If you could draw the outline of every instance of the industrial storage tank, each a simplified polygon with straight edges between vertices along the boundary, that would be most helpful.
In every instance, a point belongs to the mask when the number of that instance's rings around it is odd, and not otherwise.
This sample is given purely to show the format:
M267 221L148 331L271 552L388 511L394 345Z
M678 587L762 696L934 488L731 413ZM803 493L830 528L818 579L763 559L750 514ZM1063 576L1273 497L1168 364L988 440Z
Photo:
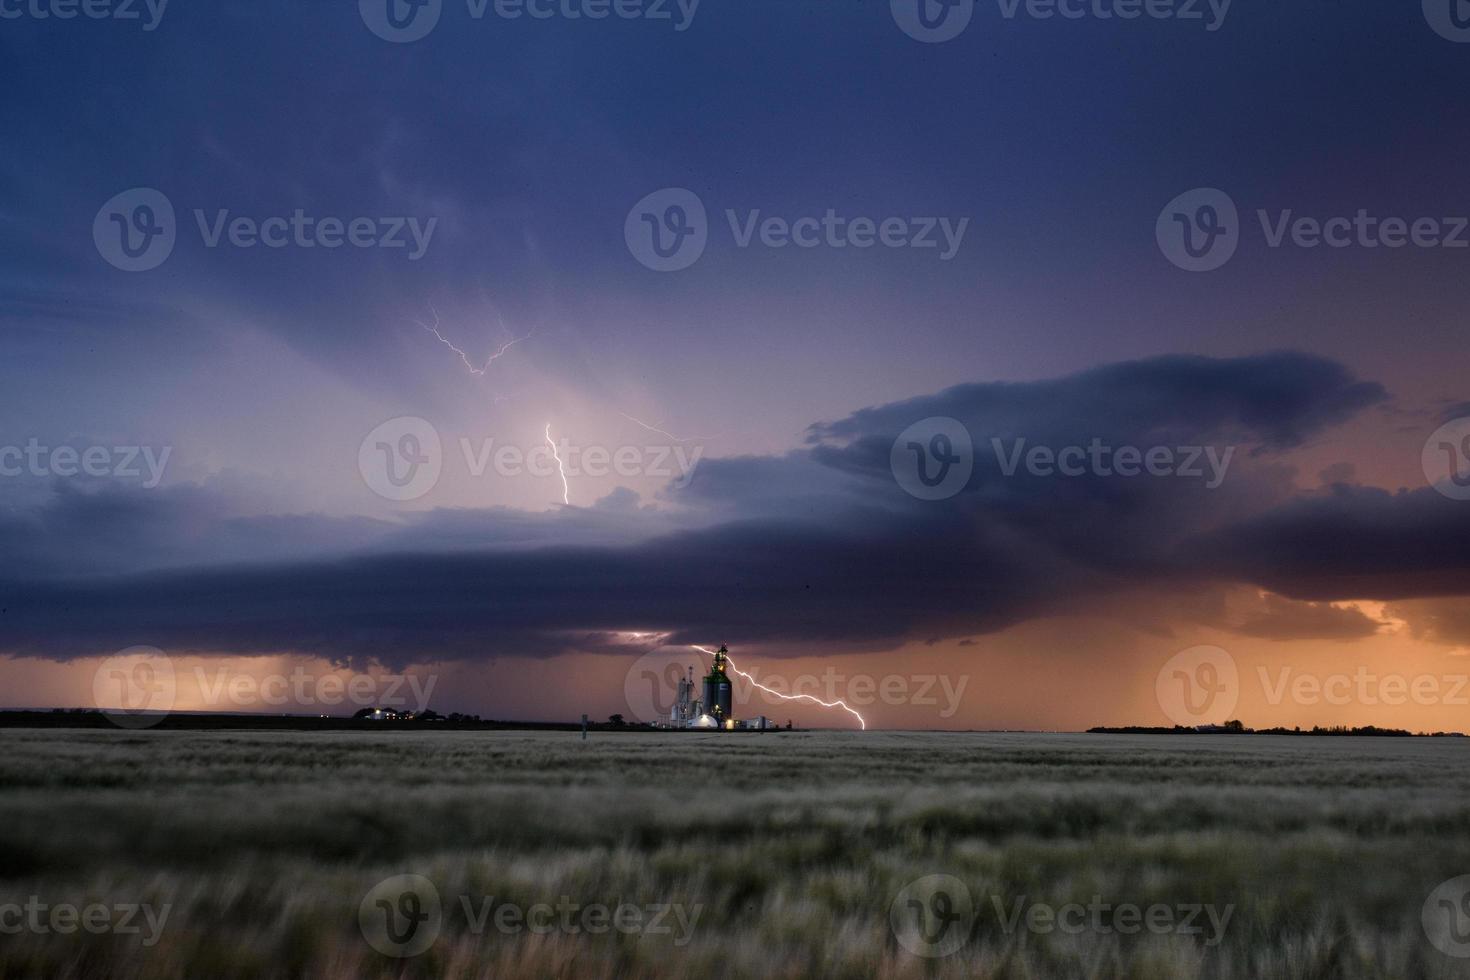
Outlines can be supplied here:
M726 670L728 650L723 644L714 655L714 661L709 674L703 679L703 700L704 710L713 716L722 727L732 718L732 686Z

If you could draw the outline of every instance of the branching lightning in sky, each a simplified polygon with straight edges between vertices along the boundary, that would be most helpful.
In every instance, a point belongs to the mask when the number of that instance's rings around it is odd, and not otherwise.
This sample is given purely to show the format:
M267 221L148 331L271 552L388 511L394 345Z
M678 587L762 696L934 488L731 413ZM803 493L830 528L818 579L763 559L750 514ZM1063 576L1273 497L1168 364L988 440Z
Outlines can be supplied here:
M550 447L559 469L563 486L563 505L569 505L569 487L565 467L550 432L550 423L547 423L545 430L546 441Z
M492 364L516 345L528 339L533 334L529 333L522 337L512 339L503 344L497 351L489 356L481 366L477 368L467 353L445 337L439 329L440 320L436 310L431 305L431 310L434 314L433 325L417 320L413 321L433 335L444 345L456 353L473 376L484 376Z
M645 422L626 413L618 412L622 417L649 431L662 435L676 442L707 441L711 438L705 436L679 437L663 429Z
M759 683L755 678L746 672L739 669L726 654L726 660L732 670L749 681L754 686L781 699L792 701L809 701L828 708L841 708L854 716L859 722L862 729L866 730L866 722L860 714L841 700L827 702L813 696L804 694L790 695L779 692ZM715 651L695 644L694 648L714 657Z

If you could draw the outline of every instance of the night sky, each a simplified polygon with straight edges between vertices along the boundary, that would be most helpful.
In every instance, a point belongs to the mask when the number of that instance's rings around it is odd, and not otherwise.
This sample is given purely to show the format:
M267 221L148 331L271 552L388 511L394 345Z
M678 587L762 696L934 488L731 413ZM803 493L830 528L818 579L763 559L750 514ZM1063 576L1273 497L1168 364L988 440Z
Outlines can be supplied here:
M436 676L433 708L532 720L637 713L635 665L707 662L689 645L729 643L738 665L770 676L853 675L966 682L952 711L903 697L871 706L878 726L1047 728L1169 721L1155 683L1169 658L1204 643L1229 652L1246 723L1470 728L1470 693L1399 702L1356 686L1346 699L1279 695L1283 676L1433 677L1449 690L1470 659L1470 446L1465 310L1470 300L1470 195L1461 146L1470 140L1470 48L1440 5L1349 0L1155 4L1199 17L1097 17L1120 0L1062 4L1079 18L988 0L946 41L916 39L910 0L644 0L641 17L567 17L599 0L537 0L544 19L451 0L416 11L403 0L135 4L138 19L38 16L52 0L0 0L0 615L0 706L85 706L102 659L140 644L166 652L180 672L178 708L212 707L195 678L292 671ZM1026 446L1199 449L1200 476L1008 466L1018 439ZM903 470L951 423L970 477L933 500ZM439 19L421 39L396 38L384 15ZM768 712L840 727L844 719L784 704Z

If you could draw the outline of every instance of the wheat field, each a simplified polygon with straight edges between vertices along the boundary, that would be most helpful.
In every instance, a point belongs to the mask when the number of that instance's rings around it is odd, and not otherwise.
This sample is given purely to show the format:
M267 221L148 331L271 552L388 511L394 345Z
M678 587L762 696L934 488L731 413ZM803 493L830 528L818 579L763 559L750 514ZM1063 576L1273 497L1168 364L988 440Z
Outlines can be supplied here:
M1470 870L1470 741L1455 739L860 733L695 734L431 733L2 731L0 739L0 976L106 978L293 977L1149 977L1470 977L1469 962L1431 943L1420 915L1437 886ZM394 890L406 879L427 893L406 900ZM88 929L58 907L96 916Z

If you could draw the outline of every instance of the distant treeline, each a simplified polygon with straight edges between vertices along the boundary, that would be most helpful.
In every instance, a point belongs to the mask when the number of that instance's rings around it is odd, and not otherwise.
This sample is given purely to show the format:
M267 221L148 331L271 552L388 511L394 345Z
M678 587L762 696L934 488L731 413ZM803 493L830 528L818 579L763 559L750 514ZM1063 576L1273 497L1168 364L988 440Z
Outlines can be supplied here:
M411 718L377 720L370 717L310 716L257 714L161 713L157 715L117 713L127 724L120 725L106 713L95 709L56 709L24 711L0 711L0 728L144 728L152 730L211 730L234 729L307 731L511 730L573 731L582 729L580 723L502 721L455 713L444 716L430 710ZM606 730L618 727L607 723L589 723L588 730Z
M450 713L446 715L430 710L412 714L364 707L351 717L221 713L164 712L154 713L105 712L97 709L58 708L49 710L20 710L0 711L0 728L195 730L364 731L582 731L582 722L544 722L484 719L477 715ZM621 714L613 714L606 722L588 721L585 727L590 732L669 732L683 729L661 729L645 723L625 721ZM787 722L785 731L802 731ZM767 732L782 730L774 727ZM692 734L703 730L691 729Z
M1414 733L1406 730L1381 728L1374 726L1353 727L1343 726L1315 726L1309 729L1276 727L1265 729L1246 728L1240 721L1229 721L1222 725L1157 727L1143 726L1109 727L1100 726L1088 729L1088 733L1109 734L1138 734L1161 735L1198 734L1247 735L1351 736L1394 737L1465 737L1464 733L1439 731Z

